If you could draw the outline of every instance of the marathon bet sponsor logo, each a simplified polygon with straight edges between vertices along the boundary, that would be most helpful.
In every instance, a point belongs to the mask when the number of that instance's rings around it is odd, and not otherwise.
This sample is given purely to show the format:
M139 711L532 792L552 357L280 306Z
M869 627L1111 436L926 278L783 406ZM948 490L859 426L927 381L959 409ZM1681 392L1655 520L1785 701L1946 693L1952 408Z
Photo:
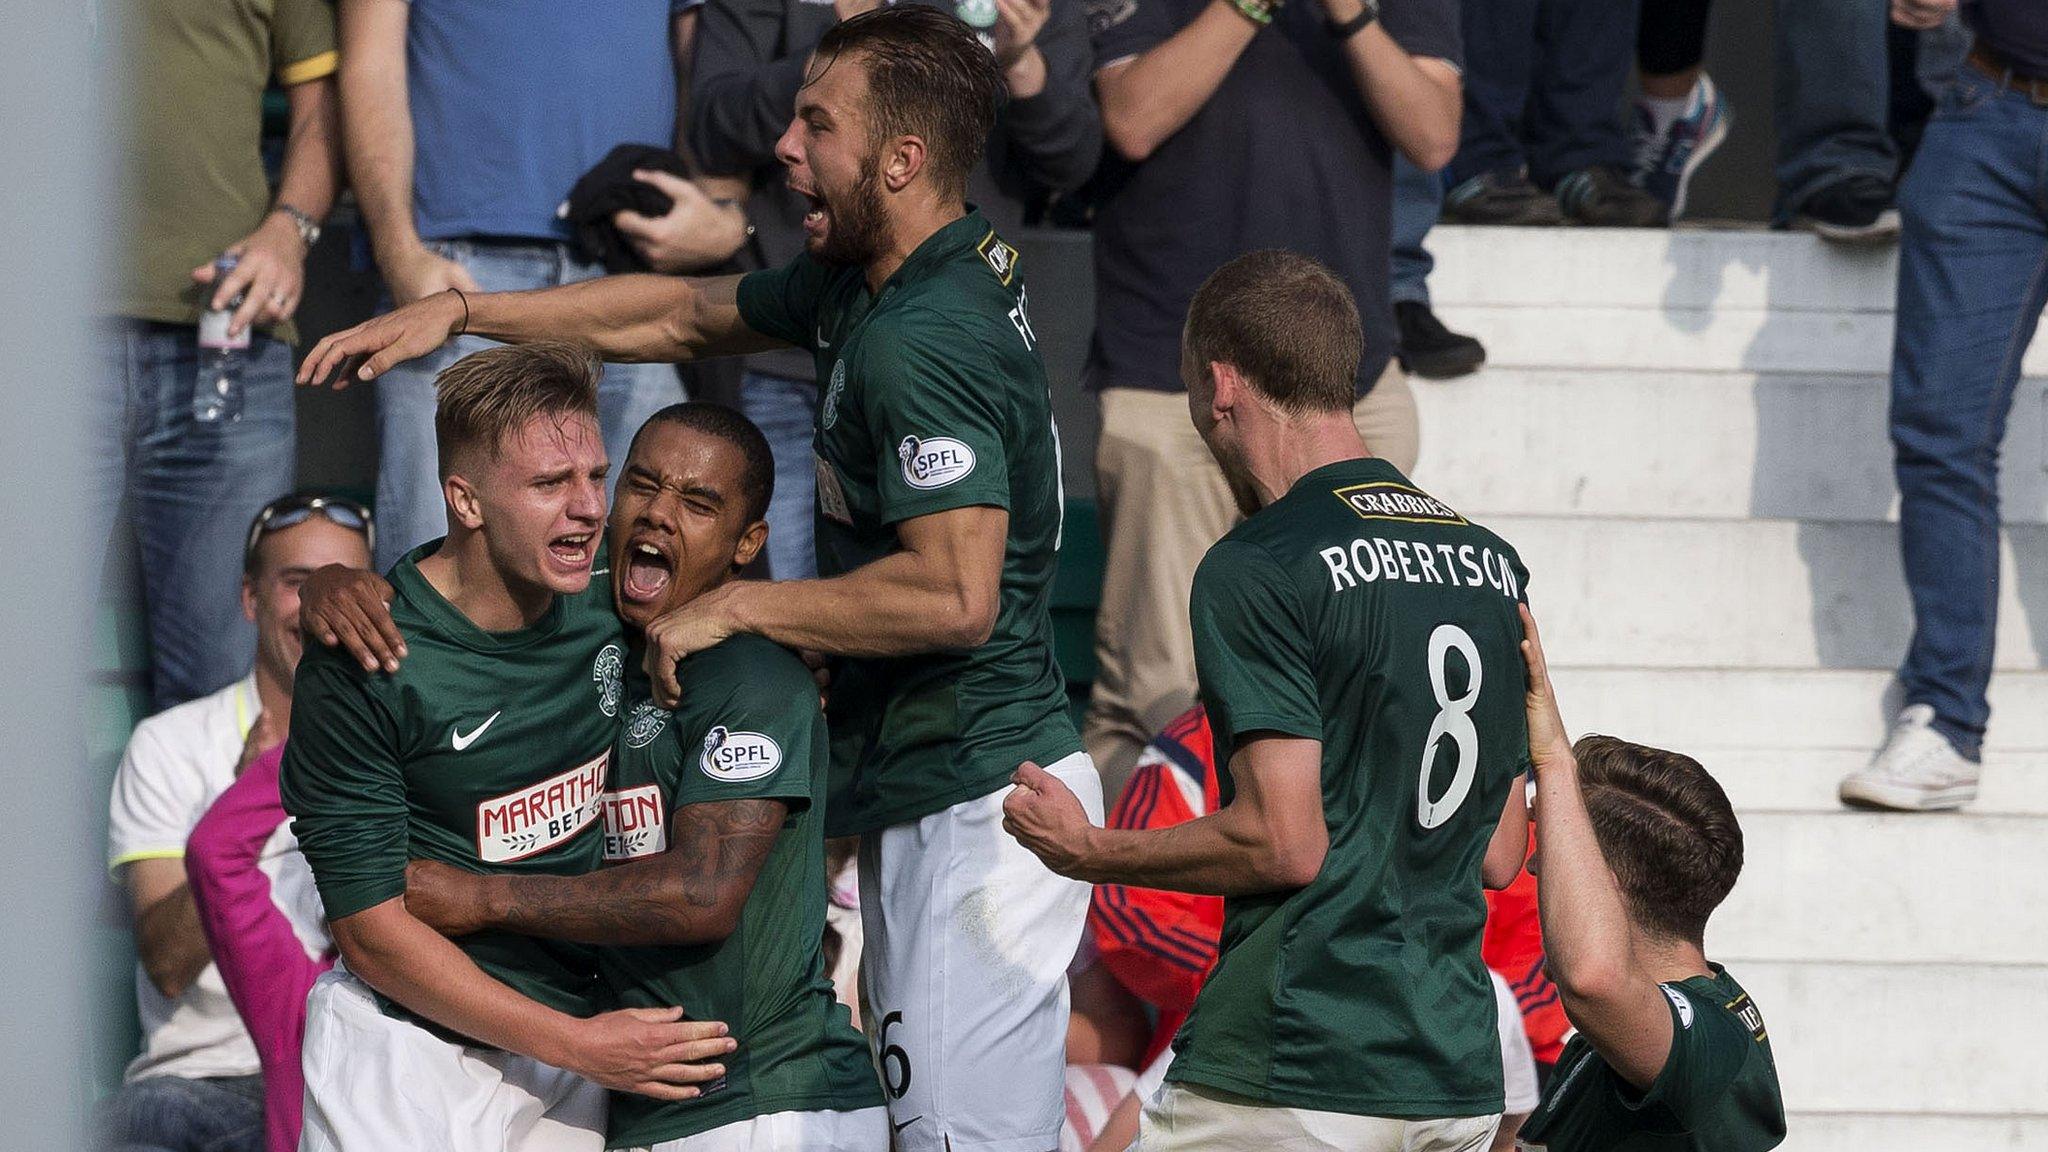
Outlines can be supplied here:
M815 490L820 513L833 520L849 526L853 523L848 503L836 469L821 456L814 455Z
M1676 1011L1682 1029L1690 1029L1694 1021L1695 1015L1693 1007L1687 997L1676 988L1668 984L1660 984L1659 987Z
M658 854L666 850L666 823L663 801L658 785L650 784L603 793L604 857L608 862Z
M838 403L846 382L846 370L843 358L835 361L830 378L829 386L823 402L821 421L822 428L826 430L833 428L836 422Z
M635 749L645 748L658 737L670 719L671 713L661 708L652 701L642 701L634 706L626 727L625 737L628 747Z
M476 810L478 859L486 863L505 863L525 858L568 841L600 815L610 755L609 751L592 760L532 786L478 803Z
M1417 584L1442 584L1457 587L1490 587L1510 599L1519 599L1519 582L1510 559L1488 547L1359 536L1346 545L1322 548L1317 555L1328 570L1334 592L1340 593L1363 584L1386 580Z
M706 735L700 762L701 771L719 781L738 783L763 778L775 772L782 763L782 752L775 740L763 734L746 731L731 731L723 726L715 726Z
M1408 486L1392 482L1374 482L1332 490L1334 494L1362 518L1462 525L1468 523L1462 516L1440 502Z
M606 716L616 716L622 693L623 651L618 644L607 644L597 655L594 661L592 679L599 687L599 708Z
M904 480L913 488L927 490L942 488L963 479L973 471L976 461L974 450L962 441L948 437L919 438L907 435L899 445L898 451Z

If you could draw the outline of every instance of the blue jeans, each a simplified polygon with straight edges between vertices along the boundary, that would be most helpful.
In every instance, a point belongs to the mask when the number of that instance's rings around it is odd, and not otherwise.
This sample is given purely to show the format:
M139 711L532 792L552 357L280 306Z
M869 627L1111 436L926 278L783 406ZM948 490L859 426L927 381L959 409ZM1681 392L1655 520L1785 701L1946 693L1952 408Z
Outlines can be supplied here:
M771 578L780 580L810 578L817 574L814 546L815 485L813 427L818 397L817 384L749 371L743 377L740 392L740 410L762 430L770 445L774 460L774 489L767 516L770 529L766 547Z
M1440 174L1419 169L1397 151L1393 158L1393 183L1391 286L1391 302L1417 302L1428 305L1430 298L1426 279L1433 269L1434 259L1424 246L1427 235L1438 221L1443 197L1443 186Z
M1450 186L1489 172L1518 170L1526 165L1534 183L1547 189L1570 173L1597 165L1624 167L1631 161L1621 106L1636 52L1637 6L1612 0L1462 0L1461 13L1467 69L1459 151L1446 176Z
M154 1076L126 1083L102 1105L100 1146L113 1152L265 1152L262 1084L260 1076L191 1079L174 1076Z
M435 376L462 356L494 345L491 341L465 335L426 356L390 370L375 382L380 443L376 506L378 525L377 566L385 570L413 547L445 534L447 526L434 431ZM577 261L563 244L549 242L511 243L458 240L430 242L433 251L464 266L486 292L536 289L587 280L603 274L602 266ZM669 364L608 364L599 390L600 424L612 468L608 489L615 484L633 435L653 412L685 398L676 368Z
M1975 759L1990 715L1986 692L1992 670L1999 577L1998 458L2024 355L2048 297L2048 182L2037 162L2048 142L2048 113L1968 67L1942 95L1900 196L1902 222L1890 422L1901 501L1901 547L1917 627L1900 673L1905 702L1932 705L1937 727L1964 755Z
M1776 13L1774 116L1778 135L1776 224L1785 224L1814 193L1854 175L1869 174L1889 181L1895 178L1898 160L1896 145L1888 132L1889 78L1887 47L1888 5L1882 0L1777 0Z
M150 642L153 703L158 710L216 691L248 673L255 646L255 628L243 615L239 595L246 533L260 507L292 489L296 465L293 362L290 346L258 334L251 340L242 419L222 425L196 425L189 414L197 367L196 327L119 320L108 322L98 335L96 446L91 472L98 505L133 535L138 548Z

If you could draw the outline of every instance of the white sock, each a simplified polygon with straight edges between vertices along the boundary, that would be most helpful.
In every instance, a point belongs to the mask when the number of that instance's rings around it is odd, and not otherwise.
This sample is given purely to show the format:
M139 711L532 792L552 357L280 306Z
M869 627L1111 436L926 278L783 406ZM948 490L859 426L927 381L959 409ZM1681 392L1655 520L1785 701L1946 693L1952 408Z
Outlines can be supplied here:
M1639 96L1635 102L1650 118L1653 134L1660 136L1667 135L1674 122L1695 109L1704 101L1706 94L1705 78L1702 74L1685 96L1674 98L1660 98Z

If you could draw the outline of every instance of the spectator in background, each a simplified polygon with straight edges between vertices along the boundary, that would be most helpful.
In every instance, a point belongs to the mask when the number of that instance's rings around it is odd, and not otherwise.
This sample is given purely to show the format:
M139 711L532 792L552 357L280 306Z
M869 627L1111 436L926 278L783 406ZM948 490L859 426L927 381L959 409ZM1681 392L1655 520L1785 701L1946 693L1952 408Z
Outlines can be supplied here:
M756 188L750 207L757 230L753 254L759 267L779 267L804 249L802 220L810 204L787 186L787 167L775 157L777 142L789 127L809 56L824 33L839 21L879 6L876 0L714 0L705 9L703 32L693 79L691 141L709 171L748 177ZM1081 0L986 0L986 20L976 21L976 0L934 4L986 29L980 36L996 55L1008 96L981 164L971 176L966 196L1001 234L1014 236L1023 223L1026 202L1035 193L1072 190L1086 181L1098 162L1103 132L1087 83L1091 61ZM768 570L776 580L816 576L813 539L814 491L812 425L820 401L816 366L810 349L785 349L748 358L738 405L768 436L776 463L775 496L769 512Z
M696 23L693 0L620 0L588 5L539 0L341 0L341 83L348 168L390 300L399 305L451 289L474 292L541 288L603 275L602 266L582 261L567 244L572 230L556 211L578 179L620 143L683 146L683 93ZM377 505L382 527L377 566L386 569L408 550L447 531L434 437L435 377L441 369L490 342L463 336L433 354L386 372L376 384L380 447ZM726 261L744 240L746 223L738 207L717 203L683 180L659 183L675 200L669 215L655 219L623 211L614 220L659 266L697 270ZM668 364L608 365L600 391L600 427L611 458L623 460L630 437L653 411L684 398L676 369Z
M1446 176L1445 214L1452 220L1472 224L1547 225L1563 222L1610 227L1652 227L1666 223L1665 205L1628 181L1631 158L1621 111L1635 36L1635 6L1610 0L1462 0L1463 34L1469 47L1461 144Z
M339 159L333 79L337 61L332 8L325 0L280 0L252 7L145 0L127 7L126 59L108 68L125 79L130 148L116 225L124 256L98 342L95 501L138 539L148 620L154 704L161 709L214 692L246 672L254 632L233 609L240 530L263 503L291 489L296 462L291 346L306 257L337 192ZM198 358L196 325L202 310L239 298L231 328L252 333L242 379L246 394L240 420L200 423L191 417ZM260 152L263 92L273 80L284 87L291 118L279 183L273 196ZM226 251L239 259L233 272L215 284L213 262Z
M1436 316L1431 306L1427 278L1435 264L1425 245L1426 237L1438 221L1444 195L1440 173L1421 170L1397 153L1394 158L1391 295L1397 328L1398 362L1407 373L1433 379L1453 378L1474 372L1485 362L1485 349L1476 338L1450 331Z
M2020 372L2048 296L2040 270L2048 255L2048 183L2038 163L2048 132L2048 10L2034 0L1973 0L1962 9L1977 37L1966 66L1940 100L1904 189L1890 419L1900 499L1900 547L1917 626L1899 673L1905 707L1870 764L1843 780L1838 793L1845 803L1910 811L1958 808L1976 797L1993 661L1999 578L1998 457ZM1892 0L1892 19L1912 28L1935 28L1956 6L1955 0Z
M1776 14L1775 116L1778 138L1776 226L1807 229L1832 242L1886 243L1899 234L1899 216L1894 203L1899 154L1888 128L1889 86L1884 7L1875 0L1778 0Z
M1724 142L1733 122L1733 109L1701 67L1711 0L1641 0L1636 55L1640 91L1633 103L1631 180L1666 205L1670 221L1681 217L1688 206L1689 182L1702 164Z
M144 1045L103 1113L104 1143L111 1148L256 1151L264 1148L260 1060L209 951L182 860L193 828L256 752L280 742L288 725L295 668L301 651L296 590L308 574L327 563L362 568L370 561L369 521L363 508L346 501L292 496L265 506L247 531L240 611L256 631L254 672L220 691L144 720L133 733L116 776L110 806L109 867L129 892L138 962L136 989Z
M1365 336L1353 416L1370 450L1406 472L1417 458L1417 428L1412 394L1393 358L1397 334L1389 290L1394 149L1426 171L1445 165L1456 147L1460 87L1457 0L1089 0L1105 135L1114 152L1095 222L1096 322L1084 382L1100 394L1102 424L1096 464L1107 551L1096 641L1099 668L1083 738L1113 795L1152 733L1194 702L1195 685L1187 600L1196 563L1240 516L1224 478L1190 423L1179 371L1183 322L1195 290L1216 267L1251 250L1280 247L1311 256L1335 270L1359 305Z

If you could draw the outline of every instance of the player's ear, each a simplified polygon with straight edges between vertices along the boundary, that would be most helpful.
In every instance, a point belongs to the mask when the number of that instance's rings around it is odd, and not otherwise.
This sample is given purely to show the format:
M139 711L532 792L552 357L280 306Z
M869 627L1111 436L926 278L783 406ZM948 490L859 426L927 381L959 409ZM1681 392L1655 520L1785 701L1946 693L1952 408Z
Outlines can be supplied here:
M458 474L452 474L443 481L444 500L447 506L450 524L460 524L468 530L475 531L483 526L483 517L476 491L469 481Z
M890 192L900 192L912 182L928 163L928 153L925 143L921 137L906 135L896 139L885 156L882 171L883 180Z
M768 535L769 527L765 521L756 521L747 526L736 543L733 556L733 565L735 569L743 568L752 562L764 546Z
M242 608L245 618L253 623L257 621L257 603L254 576L245 572L242 578L240 587Z

